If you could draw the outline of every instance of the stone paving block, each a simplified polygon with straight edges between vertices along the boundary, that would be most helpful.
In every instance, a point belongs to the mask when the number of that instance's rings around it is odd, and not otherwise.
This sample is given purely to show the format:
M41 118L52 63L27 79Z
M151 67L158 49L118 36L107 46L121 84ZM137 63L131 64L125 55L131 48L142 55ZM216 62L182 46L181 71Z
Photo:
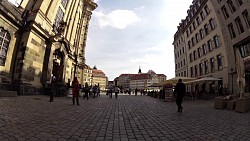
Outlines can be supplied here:
M233 111L225 110L215 110L213 100L192 101L184 100L183 105L186 109L181 114L176 112L176 104L173 102L166 103L147 96L138 97L130 96L119 96L118 100L112 99L108 99L102 96L88 101L80 99L81 105L78 107L71 105L71 99L66 99L63 97L55 97L55 102L51 103L48 102L48 96L38 96L19 96L14 99L10 98L7 100L0 99L0 141L7 139L7 140L19 138L25 140L30 140L32 139L41 141L42 139L47 140L67 140L71 139L80 140L123 140L161 140L165 141L170 140L188 140L192 141L199 140L246 140L250 139L248 122L250 118L250 112L242 114ZM33 100L36 97L42 100Z

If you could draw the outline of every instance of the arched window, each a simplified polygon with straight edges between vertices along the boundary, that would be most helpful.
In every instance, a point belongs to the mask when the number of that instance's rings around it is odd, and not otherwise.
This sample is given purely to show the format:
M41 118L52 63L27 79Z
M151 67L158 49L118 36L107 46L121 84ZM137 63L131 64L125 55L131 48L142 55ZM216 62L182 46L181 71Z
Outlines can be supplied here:
M8 31L4 30L1 26L0 29L0 66L5 66L5 63L8 49L11 37Z

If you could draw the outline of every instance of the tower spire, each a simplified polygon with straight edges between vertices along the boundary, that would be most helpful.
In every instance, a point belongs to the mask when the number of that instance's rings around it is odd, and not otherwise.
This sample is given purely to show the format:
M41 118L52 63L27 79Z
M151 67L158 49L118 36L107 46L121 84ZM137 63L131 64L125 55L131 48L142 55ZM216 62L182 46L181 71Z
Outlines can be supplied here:
M139 74L143 73L141 71L141 67L139 65L139 69L138 74Z

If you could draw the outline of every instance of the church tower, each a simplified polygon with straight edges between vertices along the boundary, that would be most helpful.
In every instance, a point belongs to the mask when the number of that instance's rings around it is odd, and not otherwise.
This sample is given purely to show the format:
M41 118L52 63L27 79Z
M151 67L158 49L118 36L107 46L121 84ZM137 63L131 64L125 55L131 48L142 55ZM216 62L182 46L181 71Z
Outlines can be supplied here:
M138 74L139 74L143 73L141 71L140 65L139 68Z

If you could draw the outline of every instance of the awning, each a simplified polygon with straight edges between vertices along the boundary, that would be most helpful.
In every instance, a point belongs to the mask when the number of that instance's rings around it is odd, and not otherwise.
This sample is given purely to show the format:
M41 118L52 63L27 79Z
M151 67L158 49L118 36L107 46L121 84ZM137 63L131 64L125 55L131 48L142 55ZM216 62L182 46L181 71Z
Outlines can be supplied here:
M203 77L205 78L201 78L196 80L185 82L188 83L195 83L207 81L217 81L222 80L222 79L211 77Z

